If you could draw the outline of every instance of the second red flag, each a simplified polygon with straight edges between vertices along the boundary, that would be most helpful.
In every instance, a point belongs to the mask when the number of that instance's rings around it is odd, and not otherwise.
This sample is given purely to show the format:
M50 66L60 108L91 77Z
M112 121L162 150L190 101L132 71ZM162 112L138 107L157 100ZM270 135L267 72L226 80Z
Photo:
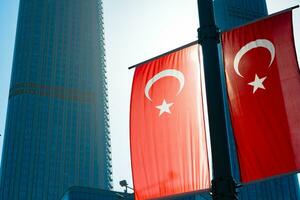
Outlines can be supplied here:
M294 46L292 24L292 12L290 11L226 32L222 34L222 41L229 100L231 116L241 173L241 178L243 182L248 182L288 173L295 172L300 169L300 79Z

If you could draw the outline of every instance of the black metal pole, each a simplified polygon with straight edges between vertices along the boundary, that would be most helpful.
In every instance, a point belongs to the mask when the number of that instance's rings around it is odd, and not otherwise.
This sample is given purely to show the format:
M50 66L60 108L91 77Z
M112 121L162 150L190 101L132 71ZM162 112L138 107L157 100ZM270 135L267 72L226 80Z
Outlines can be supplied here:
M215 22L213 7L213 0L198 0L198 6L200 26L198 30L199 43L201 44L203 53L204 72L205 78L207 100L209 125L211 140L212 159L213 167L212 194L214 200L237 200L236 184L233 178L231 169L229 153L225 114L224 103L222 95L222 87L220 69L220 63L218 53L219 32Z

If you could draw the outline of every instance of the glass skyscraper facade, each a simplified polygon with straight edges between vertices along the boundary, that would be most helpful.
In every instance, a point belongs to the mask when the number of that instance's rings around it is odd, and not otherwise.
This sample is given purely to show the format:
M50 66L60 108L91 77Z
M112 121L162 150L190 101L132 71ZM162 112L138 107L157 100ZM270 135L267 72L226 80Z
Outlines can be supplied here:
M112 189L111 158L106 80L102 10L102 0L20 0L19 12L12 72L7 114L1 170L0 199L7 200L58 200L70 186L80 186L107 189Z
M267 8L265 0L214 0L216 23L221 30L224 30L241 25L250 21L263 17L267 15ZM300 199L300 193L298 179L296 175L290 175L282 178L278 178L249 185L242 187L239 191L239 196L241 200L296 200ZM232 132L228 106L226 108L227 119L228 127L232 170L236 179L239 180L239 170L236 155L236 151ZM223 81L223 85L225 86L224 67L221 67ZM228 100L227 99L226 94L226 88L223 88L224 94L224 99ZM221 56L221 46L220 49L220 58Z
M122 200L120 199L127 200L134 200L134 195L131 193L117 192L105 190L91 188L77 187L76 186L68 189L65 194L61 199L57 199L60 200Z

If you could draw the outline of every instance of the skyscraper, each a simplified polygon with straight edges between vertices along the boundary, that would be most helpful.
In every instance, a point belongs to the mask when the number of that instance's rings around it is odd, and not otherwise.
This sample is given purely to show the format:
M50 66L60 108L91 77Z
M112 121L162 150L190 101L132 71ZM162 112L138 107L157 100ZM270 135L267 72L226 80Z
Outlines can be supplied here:
M215 12L216 22L219 28L223 30L238 26L248 22L262 17L267 15L267 8L265 0L215 0ZM282 178L278 178L258 183L245 186L239 190L239 195L240 199L258 199L256 200L263 199L269 200L280 199L288 200L291 199L300 199L300 193L298 180L296 175L292 175L290 176L286 176ZM236 155L235 146L232 131L229 124L229 131L230 154L231 158L232 170L236 179L239 179L239 172L237 160ZM230 119L228 107L226 107L226 115L227 123L230 124ZM225 86L224 68L221 67L223 78L223 85ZM227 89L223 88L224 94L224 98L227 99L225 90Z
M23 199L58 200L70 186L81 186L108 189L112 188L111 169L111 158L106 87L102 8L102 0L20 0L19 12L8 106L1 170L1 178L0 199L11 200Z

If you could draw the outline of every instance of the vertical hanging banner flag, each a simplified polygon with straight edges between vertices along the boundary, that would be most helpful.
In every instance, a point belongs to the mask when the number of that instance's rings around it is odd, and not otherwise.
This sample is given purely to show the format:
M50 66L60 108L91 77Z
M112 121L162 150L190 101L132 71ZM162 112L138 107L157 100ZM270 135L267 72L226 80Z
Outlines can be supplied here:
M200 72L198 54L198 44L193 43L184 47L138 65L135 71L132 88L130 116L130 131L131 157L135 199L140 200L164 197L170 195L206 189L210 187L210 178L204 120L204 116L201 92Z
M299 171L300 167L300 77L294 44L292 22L292 10L288 10L274 15L259 21L222 33L222 42L229 102L233 129L237 147L237 151L240 168L241 179L244 183Z

